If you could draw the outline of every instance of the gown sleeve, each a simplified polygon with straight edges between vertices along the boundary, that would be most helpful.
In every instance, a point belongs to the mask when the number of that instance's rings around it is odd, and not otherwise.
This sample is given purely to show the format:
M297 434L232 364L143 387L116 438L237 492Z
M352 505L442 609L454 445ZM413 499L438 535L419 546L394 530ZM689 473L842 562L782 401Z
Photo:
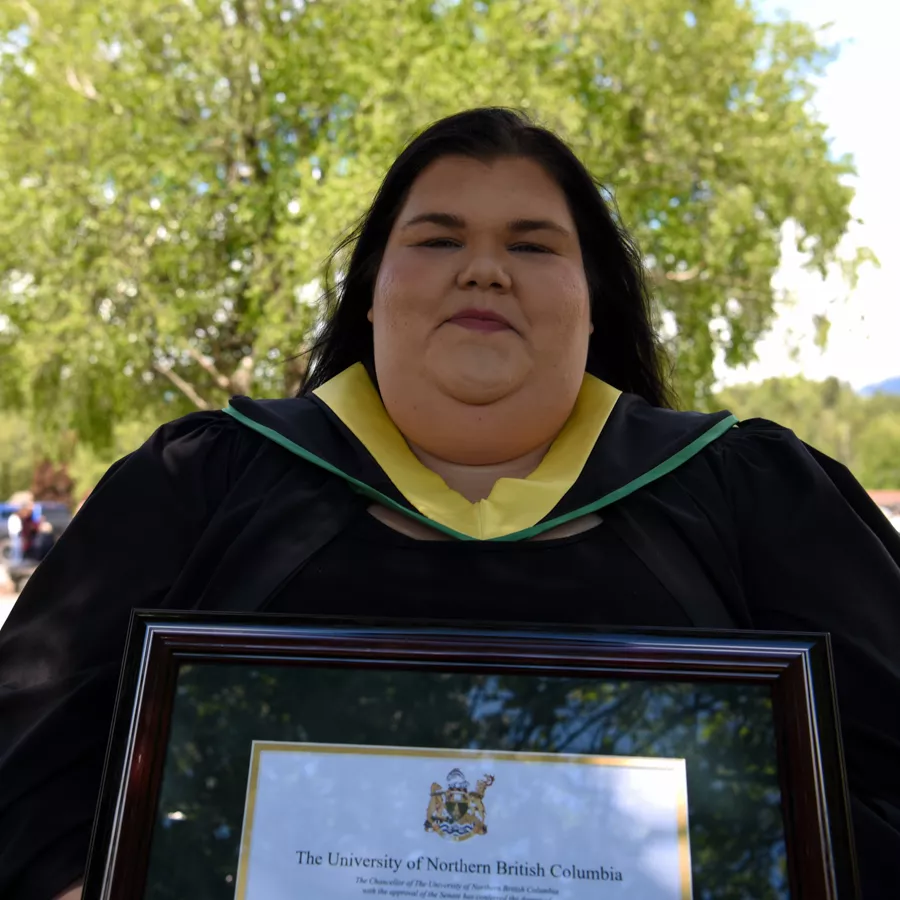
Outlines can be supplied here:
M0 896L6 900L50 900L83 875L126 635L132 607L158 608L225 490L235 463L238 427L222 413L197 413L162 427L138 450L113 465L28 582L0 632Z
M893 896L900 879L900 537L846 468L802 443L790 430L756 419L735 430L722 443L723 482L730 495L740 542L743 582L755 627L765 630L830 632L858 859L864 899Z

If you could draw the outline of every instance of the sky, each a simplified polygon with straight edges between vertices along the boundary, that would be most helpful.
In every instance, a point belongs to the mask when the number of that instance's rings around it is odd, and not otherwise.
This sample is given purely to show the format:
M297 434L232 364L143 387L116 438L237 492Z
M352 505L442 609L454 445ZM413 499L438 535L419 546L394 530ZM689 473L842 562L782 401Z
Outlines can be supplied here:
M855 246L870 246L881 262L880 270L866 265L856 289L850 296L839 275L826 280L801 271L800 261L786 239L782 267L775 281L793 294L794 304L781 310L771 333L757 345L758 361L748 366L726 371L722 366L717 371L723 384L732 384L781 375L803 374L816 380L834 375L858 388L900 375L900 257L896 250L900 233L897 212L900 208L900 112L890 113L900 109L900 67L897 60L897 35L900 30L900 1L884 0L757 0L756 6L767 15L783 9L791 17L817 26L832 22L827 43L841 43L840 56L825 72L815 104L839 155L849 151L854 157L859 176L853 182L858 194L850 211L864 223L851 229L843 246L848 252ZM827 311L832 325L824 353L813 345L813 315ZM790 352L791 345L800 349L795 359Z

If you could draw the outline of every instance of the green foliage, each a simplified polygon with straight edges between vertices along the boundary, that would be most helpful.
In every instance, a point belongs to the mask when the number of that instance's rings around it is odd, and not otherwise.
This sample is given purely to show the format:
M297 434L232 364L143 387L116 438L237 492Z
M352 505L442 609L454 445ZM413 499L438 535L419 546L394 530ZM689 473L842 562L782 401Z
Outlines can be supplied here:
M71 432L51 434L54 444L45 443L52 428L49 422L38 428L22 413L11 411L0 411L0 501L5 500L15 492L31 489L36 465L54 456L74 482L73 498L76 505L94 488L108 468L117 460L134 450L148 438L157 425L152 419L128 419L115 423L110 444L101 451L85 442L75 443L75 437Z
M14 492L30 490L35 463L37 462L32 432L26 419L19 415L0 412L0 502L5 502Z
M148 876L147 900L191 897L200 900L225 900L233 895L252 740L669 757L686 759L693 894L699 900L781 900L788 896L783 827L770 690L755 684L624 682L521 676L497 676L284 667L186 666L179 676ZM352 825L361 833L380 824L362 820ZM424 817L428 785L422 787ZM388 795L402 786L384 786Z
M859 478L868 489L896 489L900 484L900 398L893 404L894 410L875 414L862 425L856 438L856 445L860 461Z
M316 312L310 301L327 250L365 208L386 168L410 134L436 118L480 103L524 107L564 136L618 200L622 215L642 245L660 308L674 316L678 387L687 405L706 401L717 347L732 364L745 361L771 321L781 225L793 218L813 266L826 266L848 224L850 162L831 158L824 126L809 109L813 79L830 57L810 27L789 21L764 22L745 0L612 0L601 5L584 0L200 0L25 0L0 6L0 396L101 449L113 445L115 423L147 411L159 419L222 402L230 392L281 395L296 385L301 363L288 359L302 347ZM725 324L711 333L713 316Z
M742 385L724 390L715 397L716 405L732 410L740 419L760 417L775 421L792 429L800 438L848 466L868 490L900 488L900 396L882 395L866 398L855 393L850 386L832 378L819 382L796 377L769 380L757 385Z

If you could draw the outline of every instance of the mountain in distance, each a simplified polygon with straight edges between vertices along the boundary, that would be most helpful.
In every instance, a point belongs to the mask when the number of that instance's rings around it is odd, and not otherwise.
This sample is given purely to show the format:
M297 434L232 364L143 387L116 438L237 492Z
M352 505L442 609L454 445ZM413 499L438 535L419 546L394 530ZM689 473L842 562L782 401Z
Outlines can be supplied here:
M900 375L878 383L864 387L859 392L861 396L869 397L879 393L895 395L900 395Z

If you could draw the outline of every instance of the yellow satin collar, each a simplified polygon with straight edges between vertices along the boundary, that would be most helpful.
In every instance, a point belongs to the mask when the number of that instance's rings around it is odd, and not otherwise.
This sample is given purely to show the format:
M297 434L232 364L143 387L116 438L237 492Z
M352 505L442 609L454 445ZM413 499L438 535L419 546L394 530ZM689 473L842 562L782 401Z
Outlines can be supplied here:
M537 469L524 479L506 478L498 480L487 498L473 504L448 486L443 480L418 460L389 416L363 365L355 364L313 392L328 406L367 449L397 489L416 510L429 519L476 539L487 540L516 533L532 527L548 515L577 480L621 392L587 373L571 416Z

